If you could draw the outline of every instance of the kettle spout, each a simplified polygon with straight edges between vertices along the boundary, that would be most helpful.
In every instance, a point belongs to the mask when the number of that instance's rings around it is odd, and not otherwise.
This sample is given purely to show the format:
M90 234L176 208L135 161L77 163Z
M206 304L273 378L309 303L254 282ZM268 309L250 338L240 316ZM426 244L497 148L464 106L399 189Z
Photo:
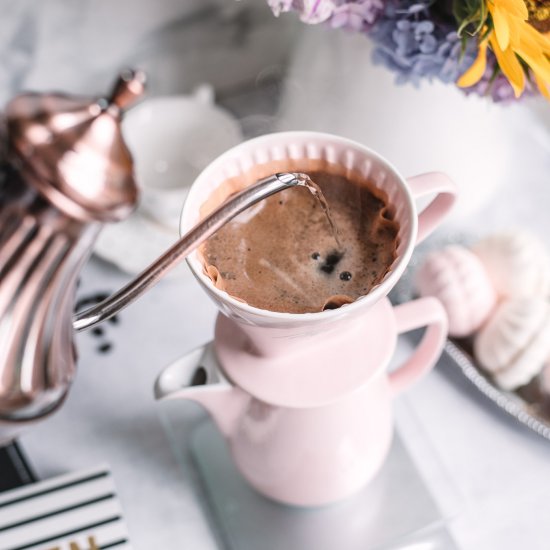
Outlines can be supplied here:
M178 241L124 287L102 302L82 312L77 313L73 320L73 328L78 331L85 330L112 317L139 297L150 288L194 250L218 230L240 213L260 201L274 194L291 187L305 185L305 175L292 173L278 173L261 180L234 195L202 220L178 240Z
M154 389L155 398L162 401L181 399L193 401L201 405L209 414L224 437L229 438L234 432L236 426L250 399L249 395L226 380L220 370L212 345L208 344L195 350L164 369L157 378Z

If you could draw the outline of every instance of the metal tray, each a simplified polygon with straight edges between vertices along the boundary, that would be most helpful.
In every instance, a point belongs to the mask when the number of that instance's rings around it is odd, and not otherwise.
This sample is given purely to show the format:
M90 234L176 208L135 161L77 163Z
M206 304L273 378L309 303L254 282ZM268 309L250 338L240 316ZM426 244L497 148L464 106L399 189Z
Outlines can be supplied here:
M470 353L466 351L459 341L448 339L445 345L445 351L471 383L482 393L501 408L520 422L546 439L550 440L550 405L548 398L544 399L538 388L538 384L536 379L527 385L513 392L503 390L494 385L492 381L476 363Z

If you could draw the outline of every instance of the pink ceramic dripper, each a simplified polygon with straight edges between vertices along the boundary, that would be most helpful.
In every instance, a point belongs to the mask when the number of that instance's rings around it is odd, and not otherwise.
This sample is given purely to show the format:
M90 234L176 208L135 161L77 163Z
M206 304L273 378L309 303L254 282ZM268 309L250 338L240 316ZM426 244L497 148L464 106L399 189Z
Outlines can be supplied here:
M388 451L392 433L391 399L433 367L442 350L447 330L446 316L440 302L430 297L392 308L386 296L405 269L415 245L435 228L453 204L456 192L454 184L443 174L432 173L405 180L385 159L359 144L335 136L306 132L292 132L263 136L240 145L218 158L202 173L191 188L182 215L182 232L195 223L204 204L214 195L222 198L225 181L253 181L256 177L287 165L306 173L312 165L357 172L386 194L399 228L397 258L382 282L364 297L339 309L315 313L293 314L261 310L236 299L215 286L205 272L201 258L195 252L187 260L195 276L220 309L215 336L216 364L209 367L204 385L195 386L197 366L181 361L163 370L154 388L158 399L190 399L205 406L228 441L233 460L246 480L263 495L288 504L311 506L332 503L357 491L377 473ZM428 327L418 347L404 364L390 375L386 371L400 333L421 327ZM413 199L431 193L437 196L419 216Z

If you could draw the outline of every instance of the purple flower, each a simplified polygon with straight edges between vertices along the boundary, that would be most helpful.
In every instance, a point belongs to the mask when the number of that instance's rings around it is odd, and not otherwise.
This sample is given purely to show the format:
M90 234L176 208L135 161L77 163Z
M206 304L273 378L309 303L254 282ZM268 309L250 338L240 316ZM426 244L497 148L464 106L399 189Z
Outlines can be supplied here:
M328 23L334 28L343 28L355 31L368 31L376 21L383 10L384 5L382 0L362 0L354 2L348 2L342 3L335 8L331 17Z
M275 15L279 16L281 12L296 11L300 14L300 19L304 22L310 24L317 24L325 21L330 18L336 6L336 2L332 0L268 0L268 3Z
M501 102L506 103L514 101L518 98L515 97L514 91L508 79L500 72L489 86L487 82L486 89L491 97L496 102ZM532 95L535 93L527 81L525 89L521 97ZM482 87L478 89L481 91Z
M461 42L455 31L455 25L432 17L429 0L412 1L408 0L398 0L388 4L383 14L372 30L371 35L376 44L373 56L374 62L386 65L390 69L397 73L396 83L411 82L417 86L423 77L431 80L436 78L446 83L454 82L471 64L475 58L475 44L471 40L463 53Z
M344 28L356 31L365 31L369 30L383 10L383 0L267 0L275 16L288 11L295 11L299 13L302 21L309 24L315 24L326 22L334 28Z

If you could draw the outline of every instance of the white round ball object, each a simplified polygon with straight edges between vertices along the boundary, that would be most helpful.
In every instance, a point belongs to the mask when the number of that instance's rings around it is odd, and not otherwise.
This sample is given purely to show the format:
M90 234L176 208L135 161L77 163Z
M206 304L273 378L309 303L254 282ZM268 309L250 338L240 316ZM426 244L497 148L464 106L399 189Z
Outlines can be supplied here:
M472 251L481 259L498 294L503 297L515 298L526 297L548 297L550 293L550 258L545 246L536 236L525 230L515 230L496 234L486 237L473 246Z
M496 294L485 270L479 259L465 247L458 245L452 245L440 250L429 254L417 272L415 278L415 287L421 296L433 296L439 299L446 310L449 322L449 335L456 337L467 337L477 331L488 318L496 303Z
M544 299L515 299L503 301L476 337L474 343L474 355L482 367L492 375L497 385L506 390L513 390L526 384L542 370L546 359L550 356L550 306Z

